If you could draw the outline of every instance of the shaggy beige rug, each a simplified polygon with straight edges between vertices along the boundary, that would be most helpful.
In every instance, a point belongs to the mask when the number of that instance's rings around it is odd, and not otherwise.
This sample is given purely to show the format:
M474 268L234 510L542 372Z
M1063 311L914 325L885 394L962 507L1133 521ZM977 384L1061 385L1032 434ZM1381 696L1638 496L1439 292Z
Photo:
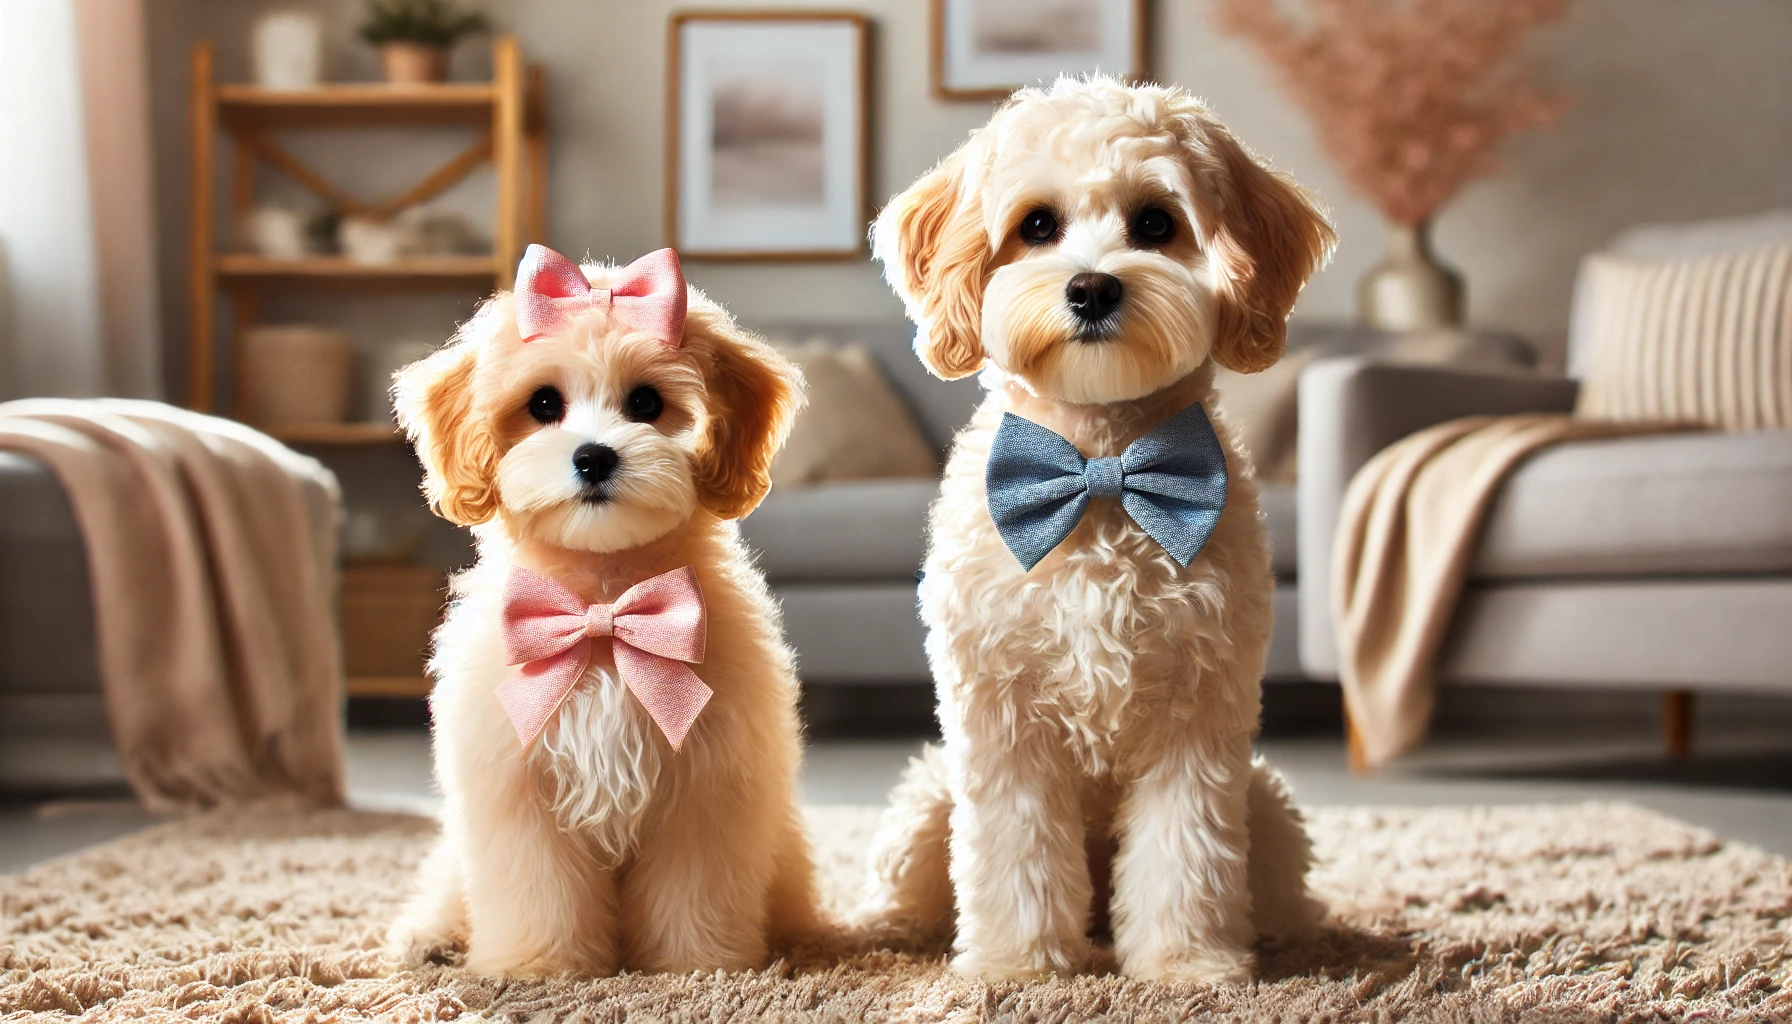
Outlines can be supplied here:
M1317 811L1312 824L1322 861L1315 880L1334 911L1323 930L1301 942L1262 950L1262 981L1234 988L1147 984L1101 973L1030 984L987 985L954 978L941 956L816 950L761 972L517 983L471 976L448 965L395 973L374 951L434 827L425 819L344 811L292 815L244 812L189 818L0 881L0 1018L223 1019L245 1022L474 1019L530 1021L1174 1021L1206 1015L1229 1020L1330 1021L1792 1020L1792 868L1786 861L1633 807L1588 805L1536 808ZM876 810L828 807L811 812L825 884L836 902L851 896Z

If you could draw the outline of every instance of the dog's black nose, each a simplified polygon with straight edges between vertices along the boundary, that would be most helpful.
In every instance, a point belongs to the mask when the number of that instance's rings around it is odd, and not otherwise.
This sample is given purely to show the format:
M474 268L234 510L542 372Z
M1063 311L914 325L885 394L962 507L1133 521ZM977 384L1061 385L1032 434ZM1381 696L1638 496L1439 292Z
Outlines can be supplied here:
M1116 276L1104 273L1080 273L1071 278L1066 289L1066 297L1070 309L1080 319L1089 323L1101 321L1112 313L1120 304L1123 293L1122 283Z
M605 445L588 443L580 446L573 454L573 463L576 473L583 484L588 486L595 485L609 478L615 471L619 463L619 456L615 450Z

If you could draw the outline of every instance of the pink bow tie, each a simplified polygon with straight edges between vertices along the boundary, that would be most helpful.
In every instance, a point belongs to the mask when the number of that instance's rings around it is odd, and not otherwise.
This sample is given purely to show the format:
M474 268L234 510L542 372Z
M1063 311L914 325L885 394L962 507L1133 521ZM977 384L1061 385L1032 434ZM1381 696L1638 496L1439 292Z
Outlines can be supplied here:
M622 269L607 289L593 289L578 265L552 249L531 243L519 264L516 283L516 313L519 330L525 343L550 332L572 316L589 309L605 309L620 322L653 335L676 349L682 342L687 300L686 286L677 254L669 247L647 254Z
M618 673L677 751L713 691L684 663L701 663L705 654L706 610L694 568L688 566L650 578L626 590L613 605L590 605L563 584L523 568L512 568L503 597L501 628L507 663L521 666L497 688L497 695L525 747L540 733L582 677L590 659L593 638L609 637Z

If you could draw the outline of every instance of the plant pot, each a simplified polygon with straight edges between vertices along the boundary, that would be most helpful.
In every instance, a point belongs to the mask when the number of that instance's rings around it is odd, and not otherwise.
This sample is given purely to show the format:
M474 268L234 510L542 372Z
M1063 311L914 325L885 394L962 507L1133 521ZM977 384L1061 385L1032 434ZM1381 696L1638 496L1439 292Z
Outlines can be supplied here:
M1360 317L1367 326L1390 331L1420 331L1463 326L1464 318L1464 280L1459 273L1439 262L1431 247L1429 220L1415 225L1391 225L1388 231L1388 255L1364 277L1359 286Z
M448 48L409 42L390 42L382 45L379 50L383 74L387 82L393 84L414 84L437 83L445 80L449 55Z

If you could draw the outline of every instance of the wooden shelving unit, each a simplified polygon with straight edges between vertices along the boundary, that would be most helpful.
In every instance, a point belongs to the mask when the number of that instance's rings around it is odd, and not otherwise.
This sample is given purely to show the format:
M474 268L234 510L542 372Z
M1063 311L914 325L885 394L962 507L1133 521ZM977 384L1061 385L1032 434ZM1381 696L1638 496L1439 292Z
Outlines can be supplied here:
M514 36L494 40L492 82L404 85L345 83L287 92L215 81L212 44L198 43L191 54L191 128L189 405L209 412L216 401L219 345L234 345L243 328L255 322L259 297L265 288L466 288L481 291L508 286L525 242L545 235L546 136L542 69L526 68ZM254 206L255 164L264 163L289 176L341 213L382 218L436 197L481 165L491 163L497 181L490 256L414 259L379 265L358 264L337 256L282 260L214 249L220 214L215 210L220 134L230 150L230 228ZM400 126L487 127L475 143L398 195L375 203L350 195L304 163L274 139L275 132L296 128L380 129ZM220 337L217 315L220 297L228 299L232 329ZM240 388L232 387L228 412L241 416Z
M255 323L262 297L273 289L357 292L446 289L483 293L509 285L525 243L545 237L546 142L543 70L526 66L516 38L502 35L493 41L492 81L416 85L341 82L293 92L216 82L212 44L197 43L190 56L189 407L208 412L219 403L219 355L239 343L243 329ZM239 220L254 207L257 164L269 166L300 184L342 214L382 219L440 195L482 165L492 166L496 183L490 255L420 258L370 266L334 256L284 260L216 249L217 237L237 237ZM292 129L383 129L398 127L486 128L472 145L398 194L379 201L365 200L342 190L282 145L275 134ZM402 439L391 422L298 424L269 431L281 441L320 450L397 443ZM415 696L428 693L420 658L414 672L394 672L391 664L359 674L350 665L349 694L356 696ZM233 381L223 402L225 414L244 418L241 382ZM219 211L220 150L228 152L228 204ZM228 305L228 330L219 331L219 305ZM400 600L381 593L376 600Z

